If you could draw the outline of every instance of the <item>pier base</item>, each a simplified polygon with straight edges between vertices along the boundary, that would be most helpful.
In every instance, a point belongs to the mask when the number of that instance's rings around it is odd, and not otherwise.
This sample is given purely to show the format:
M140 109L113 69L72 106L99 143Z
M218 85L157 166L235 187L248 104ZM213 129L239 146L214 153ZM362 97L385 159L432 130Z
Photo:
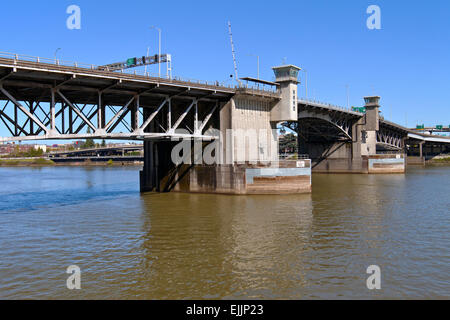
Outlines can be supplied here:
M141 192L173 192L231 194L235 195L258 194L290 194L311 193L312 189L311 176L311 160L288 161L266 164L262 163L256 164L210 165L193 165L185 164L176 166L170 161L171 145L167 143L159 143L146 142L145 148L144 167L140 174L140 182Z
M346 173L367 174L386 173L384 174L406 173L406 166L405 155L401 154L387 154L385 155L381 155L363 156L359 158L330 158L316 161L312 160L312 173Z

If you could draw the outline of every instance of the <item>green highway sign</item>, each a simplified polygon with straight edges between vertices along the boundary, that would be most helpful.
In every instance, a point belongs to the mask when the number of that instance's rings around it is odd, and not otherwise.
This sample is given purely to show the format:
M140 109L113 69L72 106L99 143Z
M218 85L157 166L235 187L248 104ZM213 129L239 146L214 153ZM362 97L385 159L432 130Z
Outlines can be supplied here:
M365 113L366 112L366 108L364 107L352 107L352 111L361 113Z
M129 58L131 59L127 59L127 66L131 66L136 65L136 58Z

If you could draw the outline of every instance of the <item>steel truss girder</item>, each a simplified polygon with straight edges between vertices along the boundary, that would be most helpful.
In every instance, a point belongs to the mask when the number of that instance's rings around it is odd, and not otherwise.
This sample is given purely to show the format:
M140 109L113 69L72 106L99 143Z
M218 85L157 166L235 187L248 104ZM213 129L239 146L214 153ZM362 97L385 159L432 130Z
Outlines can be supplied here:
M336 135L336 139L342 140L342 138L349 140L352 140L352 127L355 121L354 117L351 117L344 113L340 112L335 112L331 111L325 112L319 112L314 109L308 110L299 111L299 123L306 123L306 121L314 121L314 119L326 122L339 130L340 135ZM315 135L321 135L327 138L327 134L319 131L318 126L309 125L307 130L311 130L315 131ZM301 129L301 124L299 124Z
M129 101L122 106L104 105L102 97L104 91L110 89L110 87L97 91L98 97L98 105L93 104L89 111L86 104L81 107L70 100L64 92L64 86L71 78L50 89L51 100L47 109L42 104L40 100L19 102L10 91L4 88L0 82L0 92L9 99L0 111L0 125L5 125L12 137L0 137L0 142L16 141L89 139L111 139L136 140L178 138L199 138L210 139L215 137L203 136L204 129L218 108L220 102L213 100L215 104L206 115L203 121L199 122L198 104L200 100L210 102L210 99L189 98L188 103L176 122L172 126L172 99L178 99L185 102L187 98L176 95L163 97L163 101L145 120L143 109L149 107L140 105L140 94L132 95ZM162 127L157 118L167 108L167 112L161 116L168 118L167 128ZM151 132L147 130L153 121L164 131ZM185 119L189 113L192 113L193 125L194 130L191 130ZM179 134L178 130L184 122L189 134ZM20 124L17 114L20 110L25 117L24 123ZM114 115L109 119L105 119L106 106ZM120 123L126 128L127 132L115 132ZM86 125L94 132L84 134L80 133ZM132 121L130 126L125 119L127 115L131 116ZM12 108L14 116L9 116L5 111ZM37 130L32 129L34 124L38 126ZM27 125L31 126L30 131L26 130ZM92 121L97 115L97 122ZM121 107L117 111L115 107ZM142 125L140 120L142 114Z
M376 138L377 136L377 144L398 150L400 150L404 149L405 145L404 141L404 137L401 133L397 132L394 130L389 130L388 128L380 127L380 129L377 133Z

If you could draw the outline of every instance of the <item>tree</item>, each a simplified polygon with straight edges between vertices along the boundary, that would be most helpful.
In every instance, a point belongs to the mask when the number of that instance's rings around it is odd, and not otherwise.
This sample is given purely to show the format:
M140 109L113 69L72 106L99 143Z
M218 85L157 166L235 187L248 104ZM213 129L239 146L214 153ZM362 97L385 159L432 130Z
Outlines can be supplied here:
M101 145L101 147L106 147L106 143L105 139L103 139Z
M95 143L93 139L89 138L87 138L83 146L81 147L84 149L90 149L95 147ZM91 131L89 127L88 126L87 133L87 134L91 134Z
M298 147L297 138L294 134L290 133L287 134L280 138L279 145L279 152L282 153L297 153L298 151Z

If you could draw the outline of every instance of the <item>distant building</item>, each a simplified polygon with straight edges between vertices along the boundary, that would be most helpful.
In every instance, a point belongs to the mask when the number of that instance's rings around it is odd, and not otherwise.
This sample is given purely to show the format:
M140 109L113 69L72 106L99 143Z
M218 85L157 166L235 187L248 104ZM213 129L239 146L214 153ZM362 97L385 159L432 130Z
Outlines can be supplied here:
M29 150L35 147L33 145L25 144L19 144L9 143L7 144L0 145L0 156L3 156L13 154L19 152L26 152L31 151Z

